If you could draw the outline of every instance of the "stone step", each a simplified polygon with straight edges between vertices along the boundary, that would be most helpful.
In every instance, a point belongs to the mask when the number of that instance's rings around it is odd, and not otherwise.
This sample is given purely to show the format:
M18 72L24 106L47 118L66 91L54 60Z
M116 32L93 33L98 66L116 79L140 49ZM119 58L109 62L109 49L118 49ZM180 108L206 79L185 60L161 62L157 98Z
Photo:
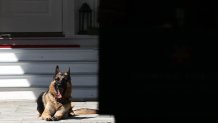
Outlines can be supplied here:
M98 69L98 63L96 62L20 62L18 63L0 63L0 75L15 75L32 74L54 74L56 66L59 65L60 70L65 71L67 71L70 67L72 75L73 74L85 74L89 73L94 74L92 73L97 73Z
M98 50L93 48L93 49L74 48L46 48L31 48L25 49L27 48L15 49L4 49L0 48L0 63L3 62L11 62L30 61L71 61L97 61L98 59Z
M0 76L0 88L5 87L48 87L50 83L53 79L53 75L18 75L14 76ZM76 75L72 74L71 77L72 85L75 87L97 87L98 85L97 81L98 81L97 75Z
M94 48L56 48L0 48L0 100L35 100L41 92L43 92L47 90L50 83L52 81L56 66L58 65L61 71L66 71L70 68L72 80L73 90L72 95L73 99L80 100L96 100L98 96L97 86L98 86L97 80L98 72L98 49Z
M3 87L5 88L0 88L0 101L3 100L36 100L40 93L48 90L48 87L44 88L34 88L30 87L22 88L23 87L15 88L9 88ZM72 100L97 100L98 96L98 88L96 87L76 87L72 89Z
M38 115L38 113L36 109L37 105L36 102L32 101L27 101L23 100L19 101L15 100L16 101L0 101L0 122L13 123L46 123L49 121L45 121L41 120L37 117ZM74 117L66 118L68 119L63 119L59 121L52 121L50 122L63 123L115 123L115 119L113 115L105 115L93 114L89 114L87 115L82 115ZM88 102L72 102L72 105L74 105L74 107L73 109L83 108L98 109L98 102L92 102L86 101Z

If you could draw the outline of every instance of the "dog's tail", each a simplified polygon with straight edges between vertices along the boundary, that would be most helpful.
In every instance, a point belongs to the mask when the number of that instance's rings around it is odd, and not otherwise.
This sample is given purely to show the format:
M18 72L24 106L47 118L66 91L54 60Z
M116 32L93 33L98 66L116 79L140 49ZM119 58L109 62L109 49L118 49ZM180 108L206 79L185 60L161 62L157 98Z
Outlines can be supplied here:
M88 114L97 114L98 112L99 111L95 109L83 108L79 108L81 109L72 110L70 113L70 115L74 116Z

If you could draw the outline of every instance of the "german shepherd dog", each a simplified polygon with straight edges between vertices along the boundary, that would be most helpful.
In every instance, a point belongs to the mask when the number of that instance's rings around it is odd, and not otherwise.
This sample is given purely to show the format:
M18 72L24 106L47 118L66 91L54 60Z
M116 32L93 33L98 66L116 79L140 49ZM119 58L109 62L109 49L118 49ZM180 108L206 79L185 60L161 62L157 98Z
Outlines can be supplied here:
M55 74L53 78L53 81L50 83L49 88L46 92L42 92L39 96L36 101L37 103L37 109L39 113L39 118L40 116L42 120L50 121L54 121L62 119L70 115L75 116L75 115L86 114L96 114L96 110L94 109L88 109L84 108L82 109L78 109L73 111L71 104L72 82L71 84L70 67L67 72L62 72L59 70L59 66L57 65L55 70Z

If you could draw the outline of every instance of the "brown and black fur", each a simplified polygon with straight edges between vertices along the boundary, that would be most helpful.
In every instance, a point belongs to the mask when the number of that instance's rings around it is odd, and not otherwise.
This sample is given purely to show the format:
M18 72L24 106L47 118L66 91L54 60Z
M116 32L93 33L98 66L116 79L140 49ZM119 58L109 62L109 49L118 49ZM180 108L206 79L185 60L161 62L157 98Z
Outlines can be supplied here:
M73 111L72 109L71 102L72 84L71 82L70 69L66 72L62 72L60 71L58 66L56 66L55 73L54 77L52 82L50 83L49 88L46 92L42 92L37 99L37 109L42 120L46 120L48 121L55 120L59 120L64 118L64 117L70 115L68 114L75 116L75 115L86 114L96 114L96 110L90 109L78 109Z
M52 82L50 83L48 91L44 92L40 94L37 100L37 109L41 118L41 119L49 121L52 120L59 120L61 119L66 115L70 113L72 109L71 106L71 98L72 86L71 82L70 69L66 72L62 72L60 71L58 66L56 66L55 74Z

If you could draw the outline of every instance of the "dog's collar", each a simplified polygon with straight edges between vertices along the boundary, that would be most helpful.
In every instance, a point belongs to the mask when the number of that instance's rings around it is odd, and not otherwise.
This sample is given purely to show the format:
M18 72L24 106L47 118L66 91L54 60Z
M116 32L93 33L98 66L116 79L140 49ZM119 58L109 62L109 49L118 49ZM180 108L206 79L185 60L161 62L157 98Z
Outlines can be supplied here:
M59 103L63 104L63 105L71 102L71 99L70 98L66 99L58 99L53 95L51 93L47 93L49 92L49 90L44 94L49 94L50 98L56 99L55 100Z

